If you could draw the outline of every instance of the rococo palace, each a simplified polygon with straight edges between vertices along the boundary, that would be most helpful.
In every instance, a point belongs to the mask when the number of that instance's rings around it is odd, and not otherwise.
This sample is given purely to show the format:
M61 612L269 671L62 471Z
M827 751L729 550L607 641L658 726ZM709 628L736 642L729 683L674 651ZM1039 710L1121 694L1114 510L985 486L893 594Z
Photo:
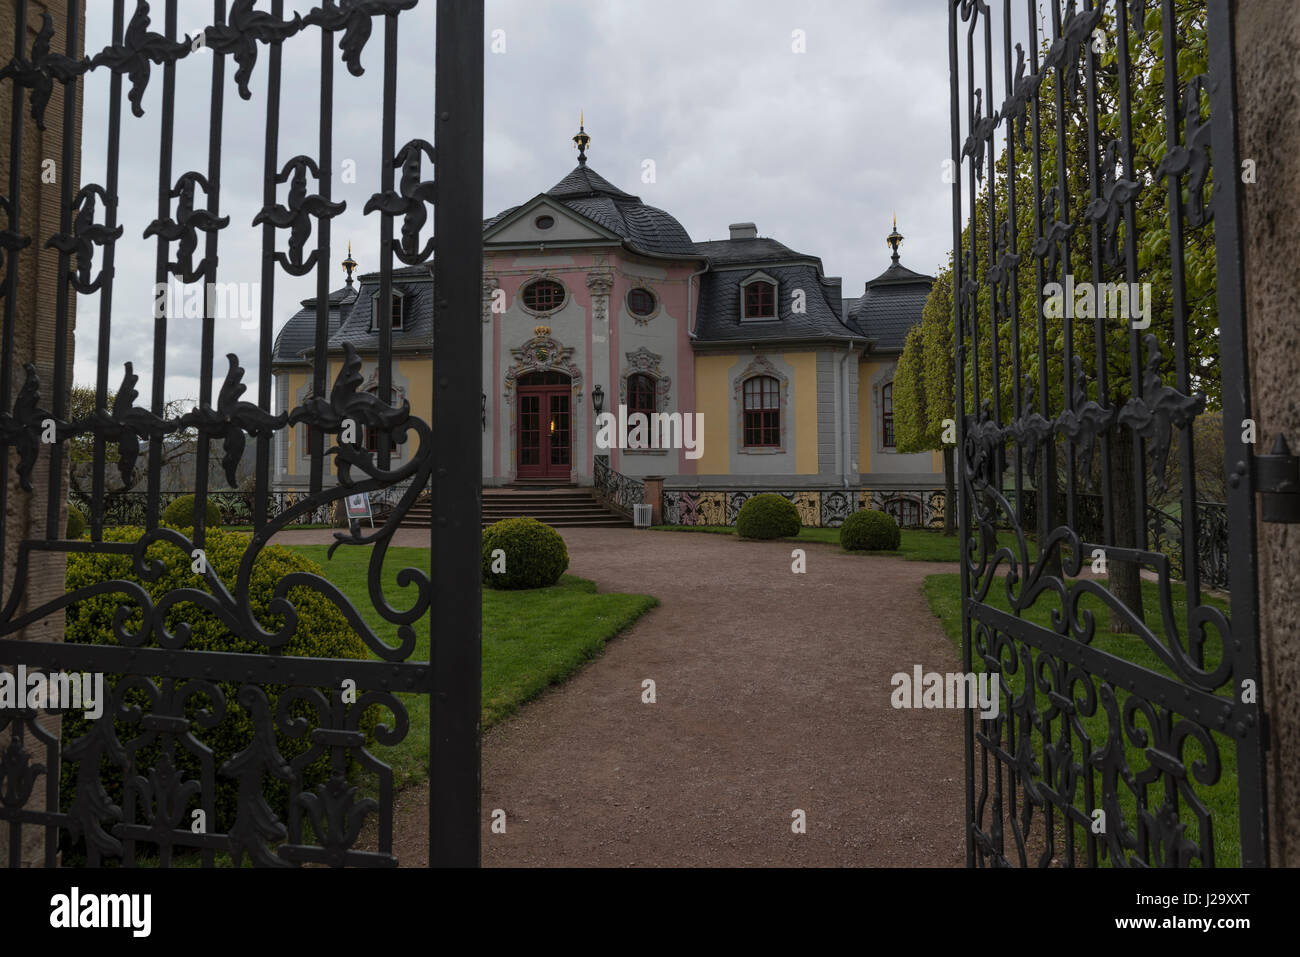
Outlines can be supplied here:
M579 129L577 166L550 188L483 222L483 448L481 468L484 489L586 489L614 508L642 501L655 505L655 520L671 524L731 524L750 495L774 491L794 501L806 525L837 525L858 507L884 508L908 527L943 523L943 458L937 451L902 455L894 449L891 382L908 330L919 321L933 279L901 266L897 227L886 237L893 261L854 298L843 298L840 278L824 276L821 260L760 235L754 223L733 223L725 240L695 243L674 217L613 185L588 165L589 135ZM427 265L395 270L392 279L392 401L430 420L434 280ZM329 379L337 374L347 344L361 357L365 388L377 389L379 273L358 274L349 249L345 285L330 294ZM292 409L311 395L317 301L309 298L278 332L273 355L277 409ZM305 424L278 434L276 486L289 494L308 486L310 462ZM395 466L408 451L400 445L392 451ZM376 435L357 437L374 449Z

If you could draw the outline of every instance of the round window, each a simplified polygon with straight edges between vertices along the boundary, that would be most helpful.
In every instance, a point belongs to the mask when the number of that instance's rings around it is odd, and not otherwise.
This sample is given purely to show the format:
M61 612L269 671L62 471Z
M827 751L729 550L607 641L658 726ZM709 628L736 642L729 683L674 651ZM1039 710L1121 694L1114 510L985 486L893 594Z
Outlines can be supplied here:
M547 215L541 215L536 218L534 222L535 227L540 230L547 230L553 227L555 223L554 217Z
M656 305L656 300L654 294L645 288L635 288L629 292L627 299L628 309L633 315L643 317L648 316L654 312Z
M560 283L552 280L537 280L527 285L523 291L523 301L528 308L536 312L549 312L557 309L564 304L566 296L564 288Z

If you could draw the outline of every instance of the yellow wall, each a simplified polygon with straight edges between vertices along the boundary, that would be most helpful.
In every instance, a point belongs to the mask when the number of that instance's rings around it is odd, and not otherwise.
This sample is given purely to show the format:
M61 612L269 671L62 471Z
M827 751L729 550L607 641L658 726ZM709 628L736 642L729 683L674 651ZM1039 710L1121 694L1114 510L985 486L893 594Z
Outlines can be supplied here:
M817 441L818 437L816 355L812 352L779 354L780 358L794 369L795 431L795 464L797 474L814 474L818 473Z
M703 475L722 475L730 473L730 422L731 410L728 371L739 360L736 354L696 355L695 360L696 411L703 414L704 430L704 453L696 462L696 473Z
M858 392L859 412L858 445L859 472L865 475L870 474L872 456L871 429L872 417L875 413L871 381L885 364L876 360L859 364Z

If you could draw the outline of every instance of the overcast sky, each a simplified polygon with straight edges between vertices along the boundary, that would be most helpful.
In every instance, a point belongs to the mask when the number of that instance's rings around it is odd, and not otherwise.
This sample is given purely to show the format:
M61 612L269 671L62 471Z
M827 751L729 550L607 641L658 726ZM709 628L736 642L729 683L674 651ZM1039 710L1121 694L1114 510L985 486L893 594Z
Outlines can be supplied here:
M951 244L950 191L940 175L949 147L946 3L939 0L491 0L486 4L484 216L492 215L551 187L577 164L573 136L581 109L591 136L590 166L614 184L677 217L696 241L726 238L728 223L745 221L796 250L820 257L828 276L842 276L845 296L854 296L890 263L885 238L897 213L903 265L931 274L946 261ZM154 66L140 119L124 104L119 219L126 231L118 244L109 386L116 390L124 361L134 360L143 404L148 403L153 344L152 296L156 243L141 236L157 208L162 71ZM375 268L380 218L360 213L379 183L383 42L381 17L361 59L366 75L353 78L335 54L335 198L349 205L333 222L332 287L340 286L347 240L364 272ZM260 281L261 229L250 224L261 203L267 60L261 44L247 102L235 92L233 61L227 57L220 208L232 221L221 233L219 281L254 283ZM435 3L426 0L400 16L397 142L432 137ZM319 33L313 26L285 43L279 158L318 154ZM186 170L207 171L211 54L200 51L179 63L172 183ZM168 320L167 396L198 398L199 320L183 316ZM103 183L108 107L107 71L87 76L82 181ZM257 401L257 318L218 321L216 388L226 372L225 352L237 352L246 371L247 399ZM76 381L94 382L99 306L95 295L79 297ZM315 288L315 275L296 279L277 269L274 321L277 330ZM89 3L86 50L98 51L110 38L109 2ZM191 32L209 23L211 2L181 0L180 28ZM356 184L340 182L346 160L356 163ZM644 160L654 160L655 182L643 182ZM306 13L315 2L290 0L286 8ZM493 31L500 30L506 52L492 53ZM155 3L153 29L161 31L163 3ZM289 232L278 232L278 248L284 250ZM794 52L801 30L806 52Z

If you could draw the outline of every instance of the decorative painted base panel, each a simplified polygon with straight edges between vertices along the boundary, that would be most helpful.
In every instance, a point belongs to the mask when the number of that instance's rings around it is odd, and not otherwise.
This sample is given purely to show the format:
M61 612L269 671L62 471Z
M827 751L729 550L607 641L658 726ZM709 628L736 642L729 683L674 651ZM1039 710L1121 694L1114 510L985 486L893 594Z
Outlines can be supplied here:
M777 488L770 490L719 491L664 489L662 503L663 522L672 525L734 525L741 508L753 496L771 491L791 501L799 512L804 527L839 527L851 513L867 507L893 514L902 528L943 528L945 496L943 489L886 490L882 489L784 490Z

